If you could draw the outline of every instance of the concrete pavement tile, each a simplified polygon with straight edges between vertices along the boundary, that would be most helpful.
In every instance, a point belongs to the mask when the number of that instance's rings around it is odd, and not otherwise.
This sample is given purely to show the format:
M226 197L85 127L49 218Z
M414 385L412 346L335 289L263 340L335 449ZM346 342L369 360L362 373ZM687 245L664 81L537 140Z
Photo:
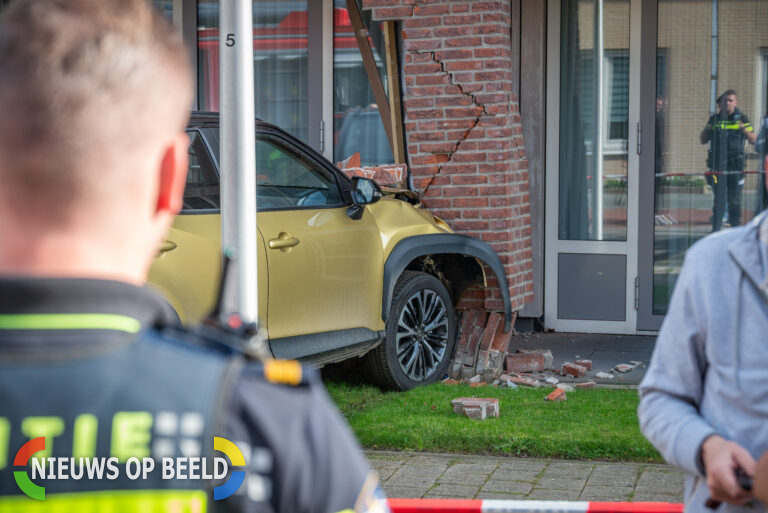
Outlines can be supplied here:
M653 483L657 482L660 483L666 483L672 481L676 481L683 482L685 478L685 474L683 472L676 470L663 471L655 470L643 470L640 474L639 481Z
M547 478L587 478L593 470L594 464L563 462L551 462L544 470L542 477Z
M585 486L580 497L583 500L619 501L627 501L634 488L633 486Z
M488 474L478 474L462 472L452 472L453 467L447 470L444 474L437 479L437 482L441 484L458 484L481 485L487 481L489 477Z
M524 471L541 472L550 462L540 460L518 459L504 459L499 465L497 471L502 470Z
M575 479L562 477L562 478L541 477L536 484L536 489L569 490L574 490L581 491L584 487L587 479Z
M487 492L500 493L530 493L533 487L533 483L520 481L503 481L494 480L486 482L481 491Z
M532 491L527 497L527 499L546 500L568 500L572 501L579 500L580 490L560 490L543 488L539 488Z
M411 462L401 467L398 472L399 473L422 476L427 476L435 478L441 475L445 472L447 467L443 466L427 466L417 465Z
M435 466L440 466L442 465L447 466L455 459L455 455L443 454L413 454L408 462L420 465Z
M398 469L395 467L382 467L374 470L378 474L381 481L385 481L391 477Z
M506 471L499 469L491 475L491 480L506 481L519 481L534 482L538 478L539 472L531 471L514 471L512 470Z
M631 500L633 502L662 502L683 503L683 493L677 494L646 493L640 493L636 492L633 496Z
M487 500L522 500L527 497L523 494L497 493L493 492L489 492L481 491L476 497L476 499Z
M426 493L425 498L452 498L473 499L480 490L480 486L448 484L439 484L439 485L431 489Z
M684 483L680 482L670 482L666 483L658 482L651 482L651 483L639 481L635 487L636 493L647 493L652 494L656 493L663 494L672 494L681 493L684 489Z
M382 485L384 492L388 498L422 498L429 488L430 487L418 487L396 486L392 486L386 483Z
M397 486L416 487L424 487L428 488L434 485L437 477L416 475L409 473L403 473L402 469L388 479L386 483L389 485Z
M587 481L587 485L598 486L614 485L617 486L630 486L634 487L638 479L637 474L625 473L618 473L615 475L596 474L593 472L589 477Z
M468 463L464 462L454 464L449 467L448 471L455 472L476 473L489 475L495 471L498 465L495 461L489 462Z

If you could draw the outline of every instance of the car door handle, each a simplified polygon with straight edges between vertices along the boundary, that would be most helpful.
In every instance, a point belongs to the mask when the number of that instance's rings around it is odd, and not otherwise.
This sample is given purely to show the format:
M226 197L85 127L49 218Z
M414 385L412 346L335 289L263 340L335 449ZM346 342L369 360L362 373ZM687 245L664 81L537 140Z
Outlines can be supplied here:
M284 251L284 252L295 246L299 244L300 241L296 238L291 236L285 232L281 232L278 237L269 241L269 249L279 249Z
M177 248L177 244L171 241L167 240L166 240L162 242L159 249L159 253L163 253L171 251L176 248Z

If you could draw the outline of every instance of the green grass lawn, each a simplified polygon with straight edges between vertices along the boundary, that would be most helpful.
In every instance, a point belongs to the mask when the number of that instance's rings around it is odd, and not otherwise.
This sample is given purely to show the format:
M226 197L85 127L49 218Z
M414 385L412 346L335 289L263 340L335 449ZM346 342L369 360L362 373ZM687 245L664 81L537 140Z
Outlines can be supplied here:
M591 459L620 461L663 462L660 456L641 434L636 415L638 399L636 390L614 389L583 390L569 393L566 402L546 402L544 398L550 389L512 389L488 387L450 386L439 384L417 388L408 392L384 392L370 385L332 380L326 382L329 393L350 424L364 448L506 455L574 459ZM456 397L495 397L499 399L501 418L478 421L454 414L450 402Z

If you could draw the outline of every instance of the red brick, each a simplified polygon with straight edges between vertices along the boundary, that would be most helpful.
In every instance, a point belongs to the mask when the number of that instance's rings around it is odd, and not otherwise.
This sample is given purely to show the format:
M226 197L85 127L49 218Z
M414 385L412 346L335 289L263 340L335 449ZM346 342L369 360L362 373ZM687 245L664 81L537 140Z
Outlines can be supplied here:
M467 349L465 353L464 364L474 368L475 364L480 342L482 338L483 330L483 326L474 326L469 336Z
M587 369L580 365L572 363L567 363L562 366L561 371L562 375L570 375L574 377L582 377L586 375Z
M408 17L412 15L412 7L408 6L404 6L400 7L382 7L375 9L374 16L377 20L400 19Z
M508 372L526 372L539 371L545 369L543 355L534 353L516 353L507 355L506 360L506 368Z
M589 381L591 382L575 383L572 384L575 388L580 389L586 390L591 389L595 389L598 385L594 382Z
M486 351L490 349L494 339L495 334L498 328L501 321L501 315L496 312L492 312L489 316L486 325L481 343L481 350Z
M582 366L586 368L587 372L592 370L592 361L590 360L583 359L581 360L576 360L575 363Z
M450 6L446 4L432 4L430 5L418 5L414 6L413 11L413 16L416 17L418 16L446 14L450 12Z
M546 396L546 401L564 401L567 399L565 391L559 388L555 388L551 393Z

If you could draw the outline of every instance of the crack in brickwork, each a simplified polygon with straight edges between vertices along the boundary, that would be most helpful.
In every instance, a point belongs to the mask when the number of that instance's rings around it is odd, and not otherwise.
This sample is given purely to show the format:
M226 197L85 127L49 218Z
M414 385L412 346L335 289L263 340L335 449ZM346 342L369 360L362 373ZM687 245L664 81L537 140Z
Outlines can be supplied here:
M451 85L456 86L461 94L472 99L472 105L482 109L482 113L477 116L472 126L468 128L455 144L449 153L448 159L445 163L439 164L436 172L425 186L423 190L422 195L426 198L429 188L440 174L445 164L451 163L454 155L459 149L460 145L468 138L470 133L476 128L483 117L488 115L485 105L477 100L474 94L465 91L461 84L454 80L454 75L446 69L445 64L437 55L435 51L425 52L418 52L411 52L417 54L427 54L431 56L433 62L439 65L442 73L449 78Z

